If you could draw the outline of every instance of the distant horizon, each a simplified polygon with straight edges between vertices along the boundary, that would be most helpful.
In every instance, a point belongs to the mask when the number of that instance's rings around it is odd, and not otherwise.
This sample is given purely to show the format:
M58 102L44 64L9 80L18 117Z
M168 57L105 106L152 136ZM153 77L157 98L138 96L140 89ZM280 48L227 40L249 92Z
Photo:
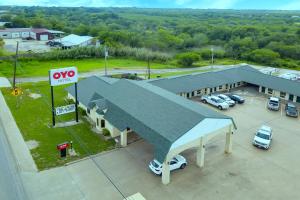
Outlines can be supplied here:
M146 9L157 9L176 10L210 10L223 11L221 10L227 11L231 11L229 10L236 11L288 11L292 12L295 11L300 12L300 9L295 10L289 9L284 10L282 9L262 9L242 8L225 8L227 9L219 8L201 8L177 7L144 7L130 6L124 7L126 6L121 7L115 6L51 6L31 5L1 5L0 3L0 8L3 7L31 7L50 8L119 8L123 9L122 8L126 9L127 8Z
M248 1L246 0L213 0L215 1L207 0L154 0L150 1L142 0L112 0L108 1L102 0L41 0L10 0L9 4L6 2L0 2L0 6L25 6L32 7L30 6L49 7L72 7L103 8L107 7L120 8L136 8L177 9L203 9L226 10L265 10L300 11L300 0L263 0L265 1L257 0Z

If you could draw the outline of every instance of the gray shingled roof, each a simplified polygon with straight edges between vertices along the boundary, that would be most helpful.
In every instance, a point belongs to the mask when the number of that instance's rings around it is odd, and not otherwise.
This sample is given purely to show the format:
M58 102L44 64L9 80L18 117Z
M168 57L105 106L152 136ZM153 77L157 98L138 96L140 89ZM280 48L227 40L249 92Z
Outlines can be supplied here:
M266 87L276 90L300 96L300 83L296 81L289 80L282 78L270 75L265 74L247 65L243 66L222 70L215 72L198 73L189 75L177 76L173 78L172 77L153 80L147 81L152 84L177 94L183 92L190 92L198 90L204 88L211 88L226 84L234 83L242 81L249 83Z
M80 102L89 104L96 94L101 96L100 101L102 106L103 101L102 96L105 100L105 105L108 111L104 114L104 118L121 131L129 127L139 134L143 138L153 145L155 150L155 158L161 162L163 162L172 144L179 138L199 123L206 118L210 118L231 119L231 118L220 113L212 110L206 107L176 95L170 92L150 84L146 82L132 81L122 79L120 80L111 82L97 77L91 77L78 82L78 97ZM74 87L72 86L67 89L70 94L74 95ZM92 101L97 104L94 98Z

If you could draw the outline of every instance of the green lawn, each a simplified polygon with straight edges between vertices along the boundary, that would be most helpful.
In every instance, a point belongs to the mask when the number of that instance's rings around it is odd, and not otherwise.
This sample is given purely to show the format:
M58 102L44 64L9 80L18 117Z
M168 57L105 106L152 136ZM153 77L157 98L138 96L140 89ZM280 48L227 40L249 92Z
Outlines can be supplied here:
M35 140L39 142L39 145L36 149L30 150L37 165L40 170L46 169L64 164L71 161L93 154L114 148L114 141L104 141L98 135L91 131L91 125L80 116L81 120L85 122L75 126L60 128L51 128L51 111L50 88L48 82L40 82L42 83L31 84L33 83L18 85L22 88L23 92L22 96L16 97L12 96L9 89L1 89L16 121L24 137L25 141L31 140ZM73 141L74 147L79 156L71 158L61 159L59 156L59 152L56 148L56 145L66 141ZM66 105L67 103L64 99L66 95L63 87L54 87L56 106ZM74 112L57 118L57 121L67 121L74 118ZM31 93L37 93L42 95L42 98L34 99L28 96Z
M57 61L59 60L43 61L20 61L18 64L17 76L20 77L48 76L49 69L65 67L72 66L76 66L80 72L85 72L102 69L103 71L105 64L104 59L83 59L79 60L73 59L75 60L65 60ZM128 68L126 69L141 68L146 68L147 64L146 62L129 59L108 59L108 68L113 69L121 69ZM6 61L0 61L0 73L7 77L12 77L14 63ZM169 65L170 64L151 63L151 68L155 69L164 68L174 68L177 66Z
M40 61L35 60L31 61L19 61L17 69L17 77L27 77L48 76L49 69L65 67L72 66L76 66L80 72L85 72L97 70L104 70L105 63L103 59L82 59L78 60L75 59L71 60L62 60ZM146 68L147 63L143 61L139 61L131 59L108 59L108 68L113 69L127 69L142 68ZM11 61L0 61L0 75L7 77L13 77L13 69L14 63ZM151 69L179 68L180 66L177 65L175 59L166 64L151 62ZM223 65L238 64L244 62L228 59L216 59L214 64L219 65ZM204 62L204 60L196 63L191 67L198 67L207 66L211 64L209 60Z
M193 73L202 72L207 72L212 70L206 70L202 69L204 70L193 70L189 71L175 72L162 73L160 74L156 73L152 73L150 76L150 78L160 78L174 76L181 75L185 75ZM147 75L142 75L145 76Z

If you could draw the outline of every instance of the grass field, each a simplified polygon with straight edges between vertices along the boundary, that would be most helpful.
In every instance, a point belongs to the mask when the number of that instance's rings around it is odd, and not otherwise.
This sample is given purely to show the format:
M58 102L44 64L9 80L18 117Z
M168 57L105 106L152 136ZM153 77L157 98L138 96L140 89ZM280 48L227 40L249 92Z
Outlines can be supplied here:
M114 148L114 141L103 141L100 136L91 131L91 126L82 116L79 118L85 122L75 126L60 128L51 128L51 105L49 84L45 82L40 83L32 84L26 84L18 85L23 89L23 93L20 97L15 97L10 94L10 90L6 89L2 89L2 91L13 115L23 135L25 141L34 140L38 142L39 146L31 151L31 152L39 170L47 169L53 167L65 164L66 163L86 156L90 154L94 154ZM72 141L76 152L80 154L75 157L68 157L62 160L59 156L59 152L56 148L56 145L68 141ZM55 87L54 91L55 93L55 105L59 106L68 104L64 100L66 93L62 87ZM74 119L74 113L70 113L57 118L58 122L66 121ZM32 93L42 94L42 98L34 99L28 95Z
M77 60L63 60L59 61L55 60L47 61L21 61L18 63L17 72L17 77L29 77L44 76L48 76L49 69L65 67L72 66L76 66L80 72L85 72L97 70L103 70L105 66L105 63L103 59L87 59ZM128 68L126 69L142 68L146 68L147 64L146 62L129 59L109 59L108 62L108 68L113 69L121 69ZM0 61L0 73L7 77L12 77L14 63L6 61ZM175 68L176 66L165 64L155 63L151 63L151 68L155 69L166 68Z
M103 70L105 65L104 59L84 59L78 60L75 59L71 60L62 60L40 61L22 61L18 62L17 73L17 77L27 77L48 76L49 69L65 67L70 66L74 66L78 67L79 72L86 72L98 70ZM108 59L108 68L113 69L137 69L146 68L147 63L143 61L139 61L131 59ZM13 69L14 63L11 61L0 61L0 75L7 77L13 77ZM172 61L166 64L151 62L151 68L154 69L181 68L176 63L176 61ZM221 65L238 64L244 61L239 61L227 59L216 59L214 64ZM210 65L210 61L200 61L195 63L193 67L199 67L206 66Z

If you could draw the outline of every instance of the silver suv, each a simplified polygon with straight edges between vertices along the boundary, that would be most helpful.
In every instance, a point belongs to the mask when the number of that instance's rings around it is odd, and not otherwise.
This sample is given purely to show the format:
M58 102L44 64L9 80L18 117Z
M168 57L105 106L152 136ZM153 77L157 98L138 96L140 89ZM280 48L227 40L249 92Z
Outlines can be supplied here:
M267 107L269 108L267 109L278 111L280 108L280 102L279 98L275 97L270 97L268 101Z

